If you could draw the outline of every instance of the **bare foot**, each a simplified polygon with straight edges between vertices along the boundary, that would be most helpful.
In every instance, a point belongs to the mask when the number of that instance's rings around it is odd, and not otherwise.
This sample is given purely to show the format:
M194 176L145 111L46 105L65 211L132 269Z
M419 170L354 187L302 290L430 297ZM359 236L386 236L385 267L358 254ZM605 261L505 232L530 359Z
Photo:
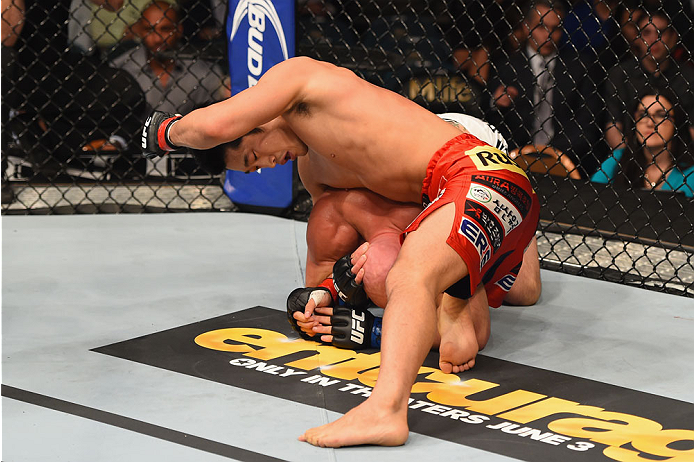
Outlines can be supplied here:
M370 398L334 422L306 431L299 439L315 446L336 448L338 447L368 444L386 446L398 446L404 444L407 440L409 432L407 421L407 407L395 412L371 403Z
M441 338L439 348L439 366L443 373L458 373L468 370L474 366L476 354L479 350L476 333L469 306L465 301L448 297L448 303L444 303L438 310L438 327Z

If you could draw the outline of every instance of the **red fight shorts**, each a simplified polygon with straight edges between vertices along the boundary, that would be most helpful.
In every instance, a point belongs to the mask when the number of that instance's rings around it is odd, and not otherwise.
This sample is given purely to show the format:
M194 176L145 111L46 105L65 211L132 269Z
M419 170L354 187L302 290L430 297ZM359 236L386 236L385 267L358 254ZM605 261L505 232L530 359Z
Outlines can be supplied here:
M484 284L490 307L499 307L516 278L522 262L524 251L535 234L539 218L539 201L524 171L504 152L486 144L470 134L462 134L450 140L434 154L428 165L422 191L424 209L407 228L400 237L402 242L408 233L415 231L427 216L442 206L454 202L456 210L453 227L446 242L459 254L468 267L469 275L445 292L460 298L469 298L479 284Z

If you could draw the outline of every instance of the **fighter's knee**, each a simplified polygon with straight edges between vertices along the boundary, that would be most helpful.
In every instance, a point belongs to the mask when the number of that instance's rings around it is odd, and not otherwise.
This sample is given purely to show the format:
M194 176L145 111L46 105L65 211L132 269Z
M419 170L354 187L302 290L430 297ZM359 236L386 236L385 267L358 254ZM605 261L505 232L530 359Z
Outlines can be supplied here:
M411 290L418 291L421 293L428 291L428 288L423 278L419 276L417 271L413 271L405 265L396 262L388 273L385 279L385 284L386 294L389 301L393 294L407 292Z
M510 304L520 306L530 306L534 305L539 301L542 291L542 281L538 278L531 281L527 281L521 285L514 285L505 298L504 301Z

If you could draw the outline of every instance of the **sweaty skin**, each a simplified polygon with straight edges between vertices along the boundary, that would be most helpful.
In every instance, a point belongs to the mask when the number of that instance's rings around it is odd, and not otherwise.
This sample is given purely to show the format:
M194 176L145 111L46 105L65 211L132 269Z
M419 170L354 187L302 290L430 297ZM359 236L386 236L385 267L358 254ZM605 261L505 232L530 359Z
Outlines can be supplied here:
M421 207L413 204L398 203L361 189L354 190L326 190L315 204L310 215L306 238L308 245L306 277L306 287L315 286L322 282L332 271L333 264L341 257L352 252L365 241L369 243L368 258L364 265L364 284L370 299L378 306L385 307L385 278L400 249L400 233L421 212Z
M430 157L448 140L458 135L460 131L410 100L361 79L349 70L305 57L297 57L283 62L268 70L256 85L226 100L194 111L173 125L169 133L172 144L199 149L207 149L240 137L258 127L281 132L284 136L282 145L270 146L270 141L258 149L268 148L269 152L256 153L261 163L250 167L268 168L284 161L288 152L291 158L310 156L312 168L316 170L321 183L332 188L366 188L395 201L420 204L422 183ZM248 168L236 159L227 164L232 169L243 170Z
M364 189L325 190L317 200L311 213L307 230L307 244L306 287L315 287L331 274L334 263L342 256L352 252L353 273L362 279L369 298L379 307L386 307L385 279L395 260L400 249L399 235L402 231L420 211L421 207L393 202ZM541 284L536 243L534 238L524 255L523 265L516 281L505 298L506 303L525 306L536 304L541 292ZM470 302L472 316L465 315L466 332L471 329L468 319L472 319L475 335L467 338L476 339L476 344L468 344L462 364L473 367L476 353L485 347L490 335L490 322L488 314L488 304L483 290L478 290ZM324 305L320 304L311 318L305 318L304 313L296 312L294 316L302 330L310 335L321 334L321 340L328 342L332 341L330 326L331 307L327 298ZM432 345L439 349L440 337L438 330ZM454 306L459 302L447 296L443 301ZM448 305L440 305L439 310L443 310L442 317L447 311Z
M234 140L246 134L238 149L229 150L225 160L228 168L245 171L272 167L307 155L318 182L326 188L365 188L394 201L421 204L422 184L429 160L445 143L459 135L460 131L410 100L364 81L348 70L301 56L285 61L268 70L256 85L226 100L192 112L170 126L169 138L174 145L206 149ZM437 299L446 289L469 274L468 266L446 241L453 226L455 205L451 202L430 213L416 231L409 233L386 280L387 305L384 314L379 377L370 397L336 421L307 431L299 439L314 445L334 447L365 444L402 445L408 437L407 409L412 386L438 328L442 335L439 365L443 372L457 372L469 365L462 360L468 353L469 338L460 338L459 331L468 329L470 308L465 300L437 314Z

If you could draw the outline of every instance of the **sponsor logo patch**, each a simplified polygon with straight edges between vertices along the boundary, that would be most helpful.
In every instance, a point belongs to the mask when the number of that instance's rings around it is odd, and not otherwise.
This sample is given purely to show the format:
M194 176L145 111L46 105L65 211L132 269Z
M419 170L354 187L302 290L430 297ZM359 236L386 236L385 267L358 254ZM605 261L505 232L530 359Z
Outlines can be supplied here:
M516 207L523 218L526 217L532 205L532 201L530 195L521 187L510 181L489 175L479 174L473 174L472 181L486 186L502 195Z
M483 206L492 211L504 228L504 236L508 235L514 229L521 224L523 220L522 216L515 206L502 195L494 190L472 183L470 188L467 194L467 198L476 200L478 196L488 197Z
M465 207L465 215L469 216L479 223L489 238L495 253L500 247L501 247L504 235L504 230L499 222L489 210L484 206L470 200L466 200Z
M505 170L526 176L525 171L516 164L514 160L510 158L508 154L500 150L488 145L473 147L464 153L471 158L478 170L485 171Z
M478 224L466 217L463 217L459 231L459 233L466 237L474 246L480 258L480 271L491 257L491 248L489 240Z
M468 192L468 197L472 198L479 202L483 203L487 203L491 201L492 197L490 191L486 188L482 186L472 184Z
M515 282L516 278L516 275L512 274L507 274L495 283L498 286L505 291L508 292L511 288Z

